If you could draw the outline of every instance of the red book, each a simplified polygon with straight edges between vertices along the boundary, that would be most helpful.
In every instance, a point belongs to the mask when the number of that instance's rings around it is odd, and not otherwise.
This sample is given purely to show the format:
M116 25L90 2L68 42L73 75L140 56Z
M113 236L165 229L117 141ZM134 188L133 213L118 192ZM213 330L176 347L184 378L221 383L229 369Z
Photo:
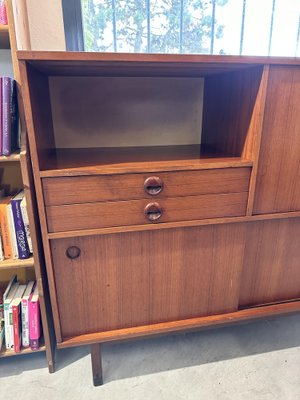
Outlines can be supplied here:
M12 302L12 311L13 331L14 345L13 347L15 352L18 353L21 351L21 302L23 294L26 288L26 285L19 285L19 286Z

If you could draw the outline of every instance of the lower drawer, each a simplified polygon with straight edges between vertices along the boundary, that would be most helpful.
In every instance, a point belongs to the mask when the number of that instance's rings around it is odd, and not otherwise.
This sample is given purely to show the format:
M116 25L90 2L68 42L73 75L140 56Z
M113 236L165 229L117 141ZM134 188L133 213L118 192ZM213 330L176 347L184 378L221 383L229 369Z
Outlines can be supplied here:
M152 223L183 221L211 218L238 216L243 216L246 212L248 193L244 192L241 193L235 193L211 195L193 196L161 199L157 202L153 202L146 199L125 201L88 203L46 207L46 211L48 227L48 232L55 232L86 229L92 229L106 227L133 225Z

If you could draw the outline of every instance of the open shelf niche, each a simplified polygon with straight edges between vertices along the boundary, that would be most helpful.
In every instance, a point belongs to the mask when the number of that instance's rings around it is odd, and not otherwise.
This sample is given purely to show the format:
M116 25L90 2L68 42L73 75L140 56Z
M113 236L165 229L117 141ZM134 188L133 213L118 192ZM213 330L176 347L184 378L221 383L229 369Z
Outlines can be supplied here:
M252 124L263 67L249 64L215 66L200 65L192 70L181 66L165 76L166 72L161 66L150 73L144 66L136 66L128 70L104 67L88 61L80 63L81 68L75 63L67 68L64 62L46 63L48 61L34 60L27 67L26 73L29 84L33 119L35 124L38 159L41 176L77 175L94 169L96 173L113 173L168 170L193 169L244 166L252 164L253 131Z

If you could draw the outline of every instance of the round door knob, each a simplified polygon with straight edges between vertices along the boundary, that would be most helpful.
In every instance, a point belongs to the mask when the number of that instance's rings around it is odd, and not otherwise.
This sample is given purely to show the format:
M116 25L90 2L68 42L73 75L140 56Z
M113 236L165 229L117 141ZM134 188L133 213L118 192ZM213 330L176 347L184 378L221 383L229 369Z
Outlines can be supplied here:
M79 257L81 253L81 251L79 247L75 246L70 246L66 251L66 256L70 259L75 259Z
M163 183L162 179L156 176L152 176L148 178L147 178L144 183L144 189L146 193L152 196L158 195L158 194L162 192L163 188Z
M152 222L154 222L158 220L162 215L162 209L160 205L158 203L154 202L147 204L147 205L144 210L145 215L148 220Z

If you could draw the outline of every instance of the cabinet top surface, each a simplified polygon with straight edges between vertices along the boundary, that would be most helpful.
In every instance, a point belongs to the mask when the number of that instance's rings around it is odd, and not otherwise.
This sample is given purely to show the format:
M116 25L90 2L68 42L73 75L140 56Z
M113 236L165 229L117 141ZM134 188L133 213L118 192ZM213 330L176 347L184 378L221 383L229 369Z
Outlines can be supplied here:
M289 65L300 65L300 58L284 58L266 57L205 55L169 54L104 53L90 52L63 52L31 51L19 51L17 54L21 63L25 62L46 75L61 76L141 76L180 77L186 76L193 77L203 77L215 74L236 71L246 68L253 67L261 67L266 64Z
M276 57L254 56L217 55L183 54L160 54L114 53L86 52L51 51L18 51L17 54L19 60L32 61L50 61L63 62L67 61L74 62L91 62L95 61L104 62L122 62L145 63L201 63L218 64L216 63L227 64L289 64L300 65L300 57Z

